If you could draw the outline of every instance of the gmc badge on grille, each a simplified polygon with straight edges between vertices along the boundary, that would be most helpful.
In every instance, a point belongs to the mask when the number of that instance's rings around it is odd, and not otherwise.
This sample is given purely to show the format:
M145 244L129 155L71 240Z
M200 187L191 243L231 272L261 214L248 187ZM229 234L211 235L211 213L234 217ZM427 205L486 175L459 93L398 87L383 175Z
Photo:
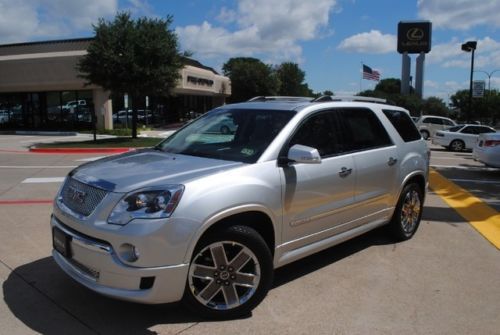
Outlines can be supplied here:
M71 200L78 203L83 204L86 196L86 192L76 189L75 187L69 186L68 189L68 195Z

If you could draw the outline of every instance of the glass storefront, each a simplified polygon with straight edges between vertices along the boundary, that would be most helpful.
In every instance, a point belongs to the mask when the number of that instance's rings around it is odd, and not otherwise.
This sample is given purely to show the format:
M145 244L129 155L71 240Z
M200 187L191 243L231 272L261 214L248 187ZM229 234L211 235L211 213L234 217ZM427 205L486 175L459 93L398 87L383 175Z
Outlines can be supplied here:
M0 129L28 129L38 130L42 129L51 130L88 130L92 129L92 120L93 108L92 91L86 90L84 91L63 91L41 92L15 93L0 93Z

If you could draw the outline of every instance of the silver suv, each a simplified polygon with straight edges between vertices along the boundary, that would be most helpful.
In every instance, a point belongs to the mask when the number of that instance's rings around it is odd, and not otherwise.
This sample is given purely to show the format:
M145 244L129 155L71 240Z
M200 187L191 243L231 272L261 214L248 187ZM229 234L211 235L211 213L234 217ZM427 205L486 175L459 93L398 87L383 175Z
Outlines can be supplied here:
M193 121L156 146L82 165L70 172L56 198L51 222L55 261L73 279L92 290L111 297L143 303L164 303L182 300L198 314L212 318L229 318L246 315L261 302L272 285L274 269L386 224L399 241L411 238L419 226L428 178L429 152L407 111L397 107L374 102L262 98L247 102L220 107ZM215 132L229 120L236 126L229 132Z
M423 115L415 122L417 127L419 130L422 136L425 140L435 137L436 132L440 130L444 130L457 125L454 121L446 117L437 116L429 115Z

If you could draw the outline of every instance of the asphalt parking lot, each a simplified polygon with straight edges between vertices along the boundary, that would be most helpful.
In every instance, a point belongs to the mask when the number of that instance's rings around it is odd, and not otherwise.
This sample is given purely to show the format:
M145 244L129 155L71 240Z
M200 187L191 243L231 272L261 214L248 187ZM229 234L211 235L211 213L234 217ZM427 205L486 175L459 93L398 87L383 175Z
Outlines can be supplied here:
M60 270L51 258L51 239L49 225L51 202L63 178L73 168L99 155L34 154L25 152L25 143L37 141L32 137L0 135L0 279L2 283L0 310L0 334L232 334L500 334L500 251L459 214L462 209L449 206L447 200L433 190L429 191L420 228L412 240L396 244L380 229L277 270L273 287L266 298L248 318L221 322L208 322L191 314L178 304L148 306L118 301L97 295L75 283ZM500 208L500 169L487 168L473 160L470 152L452 153L432 146L431 165L441 176L470 193L498 215ZM472 210L469 215L486 216Z

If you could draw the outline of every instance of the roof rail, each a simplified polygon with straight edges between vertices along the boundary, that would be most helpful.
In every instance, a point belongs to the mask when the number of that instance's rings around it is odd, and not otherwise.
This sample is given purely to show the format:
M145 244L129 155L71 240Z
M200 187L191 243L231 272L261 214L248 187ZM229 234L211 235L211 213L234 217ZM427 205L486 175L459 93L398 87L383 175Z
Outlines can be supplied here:
M312 102L319 102L340 101L349 101L364 102L383 103L387 103L387 100L385 99L371 97L357 96L335 96L323 95L311 101Z
M276 101L282 101L301 102L309 102L313 99L310 97L305 97L285 96L256 96L256 97L249 99L248 102L255 102Z

